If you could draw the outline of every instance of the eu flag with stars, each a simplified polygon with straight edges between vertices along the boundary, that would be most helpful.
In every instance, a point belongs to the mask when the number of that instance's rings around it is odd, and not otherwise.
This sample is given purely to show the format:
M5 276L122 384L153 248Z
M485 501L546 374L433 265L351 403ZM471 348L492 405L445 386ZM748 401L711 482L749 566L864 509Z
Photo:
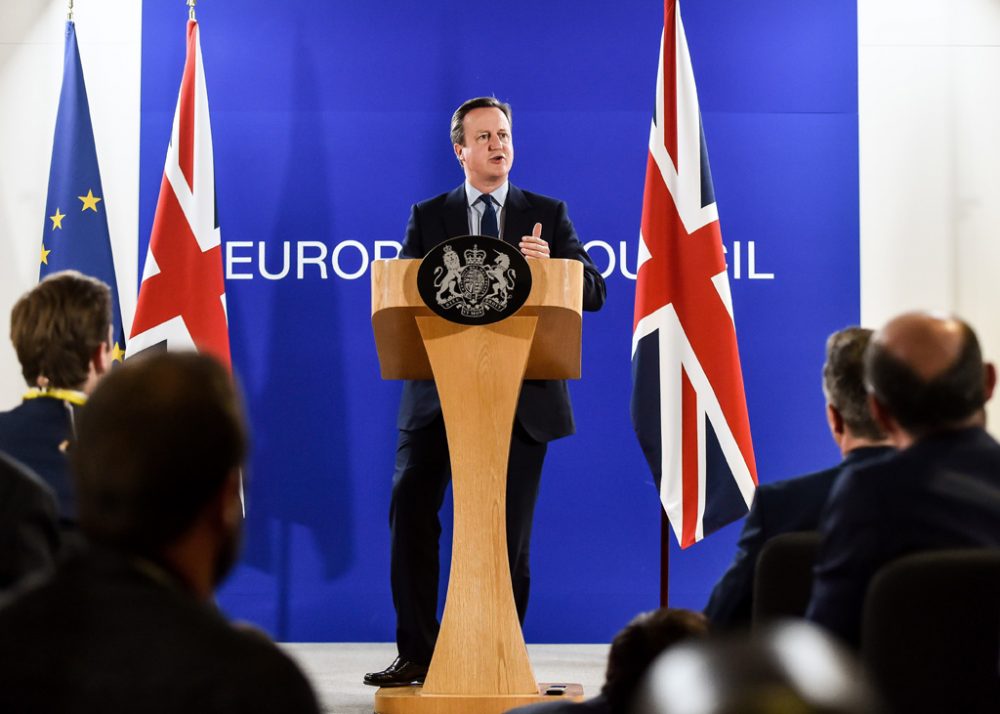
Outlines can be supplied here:
M77 42L74 23L71 19L66 26L64 71L56 124L46 206L46 214L40 258L40 279L57 271L72 269L101 280L110 286L113 302L113 358L121 362L125 348L121 311L104 198L86 89Z

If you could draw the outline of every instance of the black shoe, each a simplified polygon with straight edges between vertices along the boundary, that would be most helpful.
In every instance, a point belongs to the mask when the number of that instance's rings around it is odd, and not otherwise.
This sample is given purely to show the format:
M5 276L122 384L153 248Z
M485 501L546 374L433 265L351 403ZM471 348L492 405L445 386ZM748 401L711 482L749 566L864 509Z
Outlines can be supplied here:
M422 665L407 661L398 656L391 665L383 671L368 673L364 675L364 684L381 687L396 687L420 685L424 682L428 669L427 665Z

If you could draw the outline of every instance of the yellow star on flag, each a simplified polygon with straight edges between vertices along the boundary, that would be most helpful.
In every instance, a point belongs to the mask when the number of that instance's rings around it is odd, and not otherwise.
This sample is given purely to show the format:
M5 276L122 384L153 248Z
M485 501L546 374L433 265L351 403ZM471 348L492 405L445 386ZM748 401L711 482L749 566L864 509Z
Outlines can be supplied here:
M54 215L49 217L53 224L52 226L52 230L58 229L62 228L61 222L65 215L66 214L61 214L58 206Z
M97 210L97 203L101 201L102 199L93 195L92 190L88 190L87 196L78 196L78 199L83 202L82 211L89 209L93 210L96 214Z
M47 258L51 250L46 249L43 242L40 254L40 264L48 264Z
M125 351L121 349L119 343L115 341L113 348L111 352L111 356L112 360L118 362L122 364Z

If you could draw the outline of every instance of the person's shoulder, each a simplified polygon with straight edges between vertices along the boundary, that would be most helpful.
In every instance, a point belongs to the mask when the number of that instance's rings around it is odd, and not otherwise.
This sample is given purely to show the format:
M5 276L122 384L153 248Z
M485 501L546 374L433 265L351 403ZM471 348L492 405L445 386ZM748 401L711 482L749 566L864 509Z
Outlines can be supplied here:
M464 189L461 185L449 191L419 201L414 204L415 210L423 211L439 209L450 201L454 201L464 197Z
M34 428L41 426L61 426L69 421L63 401L54 399L37 398L35 399L26 399L8 411L0 412L0 429L20 429L30 426Z
M30 402L23 402L6 411L0 411L0 435L2 435L2 431L10 427L23 421L26 413L25 406Z
M947 458L956 453L964 455L979 454L987 458L995 458L1000 455L1000 444L984 427L969 427L934 434L920 439L902 453L909 452L922 459L931 459L935 457Z
M39 476L28 466L13 456L0 450L0 476L5 481L25 488L40 489L47 491L52 491Z
M892 500L894 495L907 488L914 469L914 462L911 455L903 451L887 452L879 457L858 463L844 464L832 487L828 507L829 514L867 514L871 516Z
M55 496L51 488L29 467L7 453L0 451L0 492L3 496L3 503L0 503L0 512L4 512L9 506L19 505L26 499L34 501L41 500L54 500Z
M758 486L756 499L766 503L794 499L806 493L828 490L841 471L841 466L837 465L829 468Z
M173 634L152 649L165 667L185 671L204 668L213 672L205 684L218 692L225 692L248 707L245 711L260 712L313 712L318 710L314 692L305 676L296 664L268 635L252 626L232 623L216 610L184 594L161 588L157 602L149 602L149 621L156 621Z
M295 712L313 712L319 710L315 694L309 681L297 663L262 631L250 625L227 623L229 652L220 657L231 664L220 670L220 676L228 679L246 695L246 699L257 707L254 711Z
M882 484L891 482L899 478L907 479L908 475L925 468L928 464L925 456L910 448L894 451L890 451L878 458L847 466L841 480L856 489L878 489Z
M12 588L0 594L0 662L8 654L22 645L26 637L30 637L33 642L44 640L49 636L55 627L52 614L56 612L66 612L65 580L58 568L53 572L48 572L24 579Z
M561 199L544 194L526 190L511 184L510 189L511 194L515 195L519 193L529 205L538 207L545 206L550 206L555 207L566 203Z

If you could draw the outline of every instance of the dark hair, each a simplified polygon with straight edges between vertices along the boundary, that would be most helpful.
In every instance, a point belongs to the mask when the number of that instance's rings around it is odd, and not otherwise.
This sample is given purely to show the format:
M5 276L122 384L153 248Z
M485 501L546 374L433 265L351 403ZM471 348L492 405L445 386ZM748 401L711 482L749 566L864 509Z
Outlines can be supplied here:
M695 637L705 637L708 633L708 621L701 613L689 610L669 608L663 608L640 614L627 624L613 639L609 653L605 684L601 693L607 698L612 712L628 712L632 697L651 663L665 650L677 643Z
M111 321L111 293L109 287L101 281L74 271L62 271L48 276L18 300L11 312L10 336L19 360L24 378L29 386L36 386L39 377L45 377L51 387L75 389L81 386L88 377L91 358L101 345L107 343Z
M242 412L229 372L213 358L193 353L159 353L133 359L103 379L79 414L76 443L72 453L81 527L92 541L152 558L189 529L209 501L216 496L230 473L242 463L248 443Z
M963 343L959 356L948 368L931 379L925 380L907 364L893 356L883 345L873 340L865 354L865 375L869 390L887 409L904 430L916 436L947 428L970 417L983 408L986 401L983 359L978 339L971 327L963 321L958 321L962 331Z
M470 111L480 108L496 108L501 110L507 118L509 124L512 124L512 114L510 105L493 97L478 97L466 101L456 109L452 117L450 134L452 143L465 146L464 119Z
M864 378L864 354L874 331L859 327L849 327L829 335L826 345L826 360L823 366L823 389L828 403L840 413L846 425L855 436L875 440L882 440L887 436L874 419L869 408Z

